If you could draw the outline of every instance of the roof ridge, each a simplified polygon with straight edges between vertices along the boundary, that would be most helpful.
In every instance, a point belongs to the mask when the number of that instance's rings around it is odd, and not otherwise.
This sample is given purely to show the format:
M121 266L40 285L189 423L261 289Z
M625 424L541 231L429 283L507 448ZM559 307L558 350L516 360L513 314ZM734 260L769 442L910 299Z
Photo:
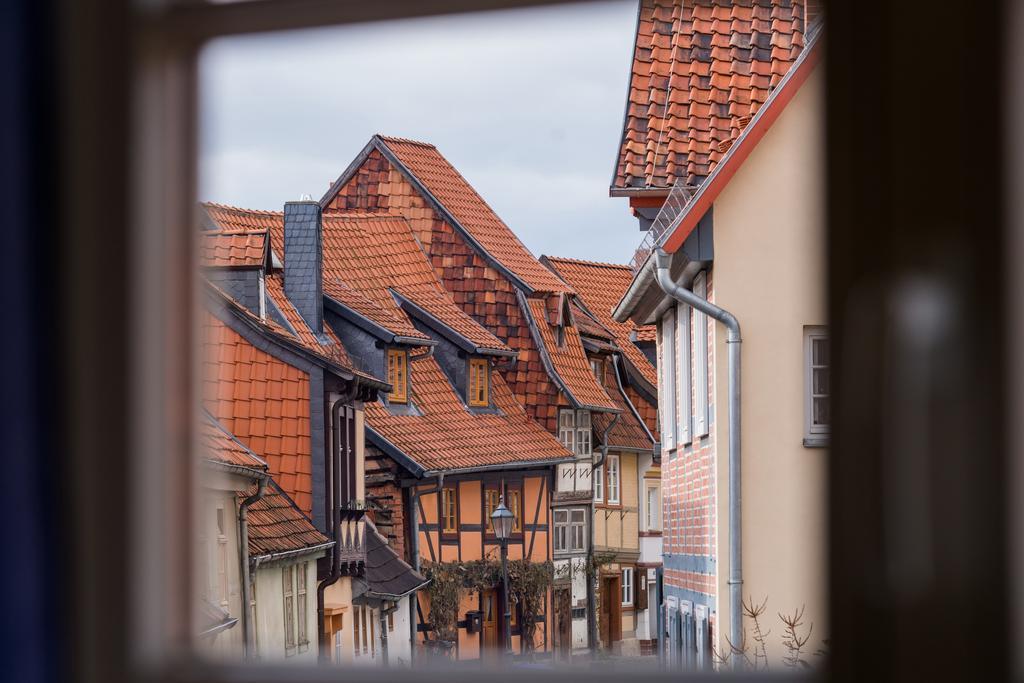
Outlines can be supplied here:
M211 201L204 201L200 203L204 208L215 208L232 211L277 216L283 216L283 211L260 209L252 209Z
M547 255L542 255L542 258L547 259L554 262L571 263L582 265L607 268L630 270L629 266L625 264L619 264L607 262L603 262L567 257L563 257Z
M431 143L397 136L390 136L378 133L374 136L386 142L396 142L412 144L427 148L437 149L436 146Z

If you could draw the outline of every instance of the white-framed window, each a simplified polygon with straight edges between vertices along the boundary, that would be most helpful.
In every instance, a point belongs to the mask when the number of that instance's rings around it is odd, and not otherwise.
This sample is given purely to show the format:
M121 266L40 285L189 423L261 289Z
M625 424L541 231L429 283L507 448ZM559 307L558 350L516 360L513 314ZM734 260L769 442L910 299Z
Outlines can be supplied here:
M696 372L695 391L694 439L709 434L708 404L709 400L709 381L708 364L709 360L707 315L693 308L693 329L695 352L695 368ZM703 270L694 280L693 287L693 292L697 297L707 300L706 274Z
M678 440L680 445L689 444L692 440L692 423L693 419L692 400L691 306L679 302L676 315L677 323L676 343L678 348L677 394L678 410Z
M561 410L559 413L559 438L564 447L575 454L575 436L576 432L575 425L575 413L571 410Z
M646 488L646 517L645 521L647 530L660 530L661 509L660 492L660 487L656 485L648 485Z
M805 438L809 439L820 438L828 434L830 429L830 352L827 331L825 327L804 327L805 380Z
M576 411L576 454L580 456L592 456L592 428L590 412L585 410Z
M604 502L604 466L593 468L593 480L594 500L597 502Z
M632 606L634 599L634 569L630 567L622 569L621 582L622 593L621 598L621 602L623 606Z
M285 647L286 656L294 655L296 650L296 631L294 581L294 567L290 565L282 568L283 605L284 613Z
M677 354L676 347L676 328L674 310L668 310L661 319L661 351L660 384L661 394L660 399L662 411L661 427L663 450L670 451L675 448L677 423L676 414L675 358Z
M609 504L620 504L619 456L615 455L609 455L607 459L607 495Z
M590 366L595 378L599 383L603 383L604 379L603 366L602 360L595 358L591 358L589 361Z
M574 411L570 409L559 410L559 439L565 447L579 456L584 456L588 457L592 455L592 427L590 411L584 410Z
M554 551L559 552L577 552L586 550L586 511L581 508L554 510Z
M586 537L586 525L587 513L585 509L580 508L570 509L570 532L569 537L570 549L574 551L585 551L587 548Z

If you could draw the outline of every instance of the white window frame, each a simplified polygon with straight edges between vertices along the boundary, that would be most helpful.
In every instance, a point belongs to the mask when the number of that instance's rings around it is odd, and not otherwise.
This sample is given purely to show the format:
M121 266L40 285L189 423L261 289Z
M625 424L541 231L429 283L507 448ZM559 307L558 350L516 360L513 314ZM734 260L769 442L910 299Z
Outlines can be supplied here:
M616 505L621 503L620 460L618 455L609 455L607 459L607 502L611 505Z
M569 547L574 552L585 552L587 549L587 510L584 508L573 508L569 510Z
M688 304L678 303L676 315L677 321L676 344L678 348L677 357L677 386L676 395L678 406L677 430L679 445L691 444L693 437L692 374L692 361L691 308Z
M604 502L604 466L592 468L592 476L594 496L595 502Z
M804 330L804 393L805 397L804 418L804 433L805 439L820 439L827 436L830 432L830 425L815 424L813 412L815 398L822 398L830 403L830 393L814 394L813 375L815 369L823 369L830 370L830 363L814 365L813 350L814 342L823 340L827 345L829 341L827 328L822 326L806 326Z
M589 411L585 410L580 410L576 412L576 455L583 457L590 457L593 455L592 442L592 430L591 415Z
M575 425L575 412L570 409L563 409L559 411L559 438L564 447L571 452L575 453L575 436L576 432Z
M586 552L586 510L582 508L565 508L554 510L554 526L553 547L554 551L559 553L580 552Z
M695 384L696 394L694 424L694 438L706 436L709 432L709 373L708 368L709 360L707 315L693 308L693 333L695 337L696 380ZM707 299L706 271L701 271L695 278L693 284L693 293L701 299Z
M624 606L632 606L634 603L634 569L631 567L622 568L621 579L622 584L621 589L621 604Z
M675 323L674 309L670 309L663 314L661 321L661 349L660 386L661 392L660 400L662 407L662 443L664 451L672 451L676 446L676 431L677 427L676 410L675 362L676 354Z
M654 484L648 484L645 488L645 501L646 511L645 524L648 531L654 531L661 530L661 504L660 485ZM652 501L652 492L654 497Z
M553 548L554 552L568 552L569 542L569 509L557 509L553 511L554 530L553 531Z
M217 531L216 571L217 595L219 605L226 610L229 603L229 591L227 537L227 515L224 506L217 506L215 514Z

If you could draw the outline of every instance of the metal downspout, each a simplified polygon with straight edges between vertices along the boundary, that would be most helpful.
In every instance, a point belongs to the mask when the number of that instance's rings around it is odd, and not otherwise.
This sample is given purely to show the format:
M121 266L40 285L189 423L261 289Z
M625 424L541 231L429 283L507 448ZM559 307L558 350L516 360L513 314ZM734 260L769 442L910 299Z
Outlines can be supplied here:
M238 513L239 527L239 554L242 567L242 602L241 617L243 641L243 656L248 659L252 653L251 610L251 598L250 573L248 551L248 526L247 517L248 507L265 496L267 476L259 478L256 493L241 502Z
M415 487L410 487L410 507L412 520L411 527L411 536L410 540L412 565L417 573L421 573L421 564L419 540L419 496L439 492L443 489L444 473L439 473L438 482L434 488L421 492ZM412 646L410 652L411 661L415 658L418 628L418 595L414 591L410 596L410 625Z
M340 436L341 424L340 413L343 406L354 398L358 391L358 383L356 383L350 392L333 403L331 409L331 468L326 499L325 519L330 518L330 533L334 544L330 575L317 585L317 605L319 656L321 662L329 661L330 645L327 641L325 623L325 590L341 578L340 507L340 491L341 445Z
M741 465L741 338L739 321L731 313L697 296L692 292L676 284L670 275L671 255L660 249L656 253L656 272L658 285L669 296L702 312L723 324L727 328L728 365L728 430L729 444L728 453L729 475L728 485L729 503L729 540L730 638L733 647L739 647L743 640L742 613L742 555L741 514L742 510L741 489L742 478ZM734 668L741 666L739 658L733 657Z
M619 420L620 414L615 413L611 422L606 429L602 432L600 454L597 460L592 461L592 473L591 522L589 526L589 542L587 552L587 590L588 644L591 652L597 652L597 619L595 610L596 588L595 584L598 579L596 567L593 567L593 560L595 536L595 522L597 510L593 497L594 479L597 469L603 466L607 458L608 442L608 436ZM593 569L594 576L589 576L589 572Z

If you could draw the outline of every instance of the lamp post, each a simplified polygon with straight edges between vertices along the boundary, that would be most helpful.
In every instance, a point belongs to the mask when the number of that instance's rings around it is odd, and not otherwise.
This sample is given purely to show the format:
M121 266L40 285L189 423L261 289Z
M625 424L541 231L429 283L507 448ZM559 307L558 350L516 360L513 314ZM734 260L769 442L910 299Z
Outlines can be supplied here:
M512 530L514 518L513 513L504 505L504 496L500 497L498 506L491 515L492 528L500 545L503 585L503 593L502 602L504 618L504 647L506 655L511 652L511 618L509 598L507 556L508 540Z

